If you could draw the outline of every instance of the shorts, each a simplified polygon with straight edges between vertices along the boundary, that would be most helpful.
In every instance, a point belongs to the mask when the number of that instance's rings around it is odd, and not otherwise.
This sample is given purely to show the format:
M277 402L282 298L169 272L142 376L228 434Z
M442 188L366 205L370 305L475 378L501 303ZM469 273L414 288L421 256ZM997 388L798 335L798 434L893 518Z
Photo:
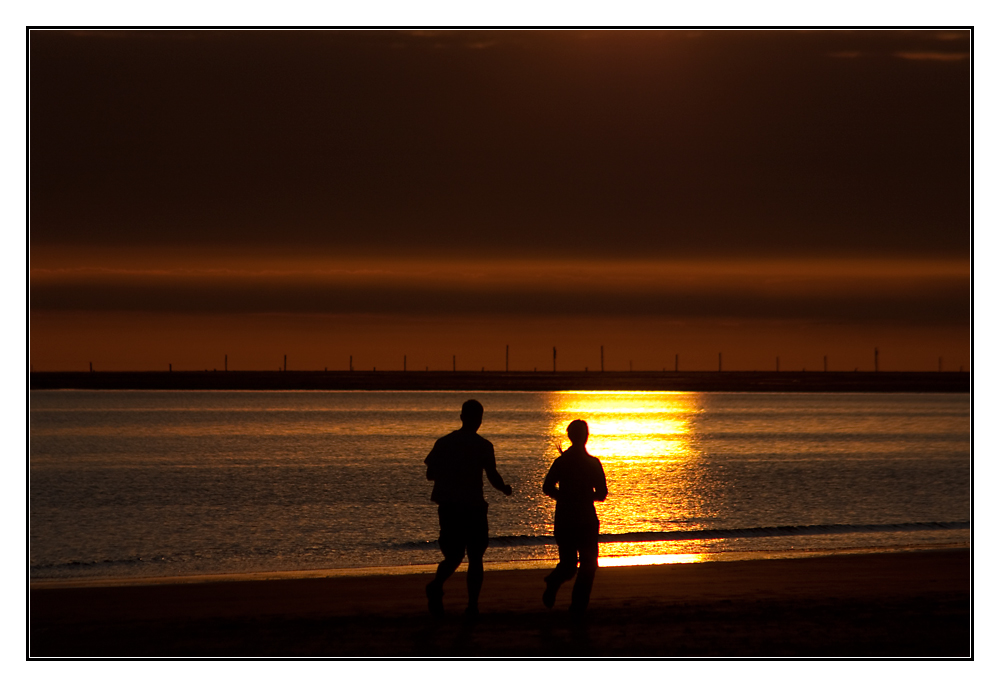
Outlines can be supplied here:
M488 546L488 522L487 515L488 503L472 505L440 504L438 508L440 527L439 547L446 558L457 558L464 557L467 550L470 558L481 558Z
M569 513L557 511L554 529L554 534L560 553L560 560L572 558L575 564L577 551L581 563L589 561L596 565L599 547L599 521L595 512Z

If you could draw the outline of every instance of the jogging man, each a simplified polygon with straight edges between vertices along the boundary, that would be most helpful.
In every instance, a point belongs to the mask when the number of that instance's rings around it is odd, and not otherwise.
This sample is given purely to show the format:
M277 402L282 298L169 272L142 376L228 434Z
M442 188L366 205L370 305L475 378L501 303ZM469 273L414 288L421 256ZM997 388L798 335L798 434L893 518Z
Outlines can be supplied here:
M493 444L476 433L483 419L483 407L477 400L468 400L463 404L461 414L462 427L439 439L425 460L427 467L427 479L435 482L430 499L438 504L440 528L439 545L445 558L438 566L435 578L426 588L429 610L435 617L443 614L443 585L459 566L467 553L469 562L467 578L468 598L467 617L475 618L478 614L478 600L484 577L483 557L488 545L487 503L484 497L482 476L484 471L491 485L510 497L513 488L506 484L497 470Z

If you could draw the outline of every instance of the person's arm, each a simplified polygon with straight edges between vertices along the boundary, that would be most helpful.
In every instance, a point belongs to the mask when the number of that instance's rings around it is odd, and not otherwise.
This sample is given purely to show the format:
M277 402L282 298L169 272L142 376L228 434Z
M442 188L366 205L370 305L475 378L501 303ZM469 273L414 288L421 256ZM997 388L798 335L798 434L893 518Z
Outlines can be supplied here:
M438 476L438 466L439 462L438 457L438 442L435 442L435 444L431 451L425 459L425 464L427 465L426 478L431 481L436 480Z
M608 495L608 490L605 475L602 464L597 460L597 470L598 476L594 497L596 501L604 502Z
M559 490L557 486L558 480L556 466L556 461L550 468L544 480L542 489L544 494L556 500L559 498Z
M512 493L512 487L506 484L496 468L496 464L494 451L491 444L489 451L489 455L485 466L485 472L489 481L492 486L509 497Z

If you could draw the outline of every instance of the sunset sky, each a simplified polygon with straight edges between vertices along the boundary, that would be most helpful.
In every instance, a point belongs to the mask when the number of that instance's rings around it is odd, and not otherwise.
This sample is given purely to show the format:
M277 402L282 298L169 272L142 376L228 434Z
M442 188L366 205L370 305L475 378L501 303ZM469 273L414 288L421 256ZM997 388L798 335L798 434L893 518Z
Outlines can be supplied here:
M33 370L143 370L222 369L278 369L285 354L292 369L364 369L431 368L503 370L506 344L512 369L550 369L553 345L562 369L597 369L603 344L607 369L674 369L715 369L721 351L726 369L762 370L813 369L872 369L874 347L885 370L968 369L970 359L970 44L968 31L478 31L120 32L34 31L29 35L30 356Z

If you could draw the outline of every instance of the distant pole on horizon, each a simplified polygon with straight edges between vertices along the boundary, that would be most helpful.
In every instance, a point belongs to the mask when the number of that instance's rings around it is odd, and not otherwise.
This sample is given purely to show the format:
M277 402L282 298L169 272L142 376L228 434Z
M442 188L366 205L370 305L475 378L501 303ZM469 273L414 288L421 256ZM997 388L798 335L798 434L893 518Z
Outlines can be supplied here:
M600 369L603 374L604 371L604 348L602 344L600 347Z
M723 353L719 352L718 357L718 371L722 373L722 354Z
M172 373L172 363L168 363L168 372Z
M874 356L875 372L879 372L879 352L877 346L874 351Z
M505 348L505 372L509 372L509 344L507 344Z
M823 371L827 373L827 355L823 355Z
M284 354L283 367L283 372L287 372L287 354Z
M92 374L93 370L93 367L92 362L89 362L89 370Z
M675 372L679 372L679 353L675 353Z
M557 359L557 350L555 346L553 348L553 371L555 374L557 367L556 363Z

